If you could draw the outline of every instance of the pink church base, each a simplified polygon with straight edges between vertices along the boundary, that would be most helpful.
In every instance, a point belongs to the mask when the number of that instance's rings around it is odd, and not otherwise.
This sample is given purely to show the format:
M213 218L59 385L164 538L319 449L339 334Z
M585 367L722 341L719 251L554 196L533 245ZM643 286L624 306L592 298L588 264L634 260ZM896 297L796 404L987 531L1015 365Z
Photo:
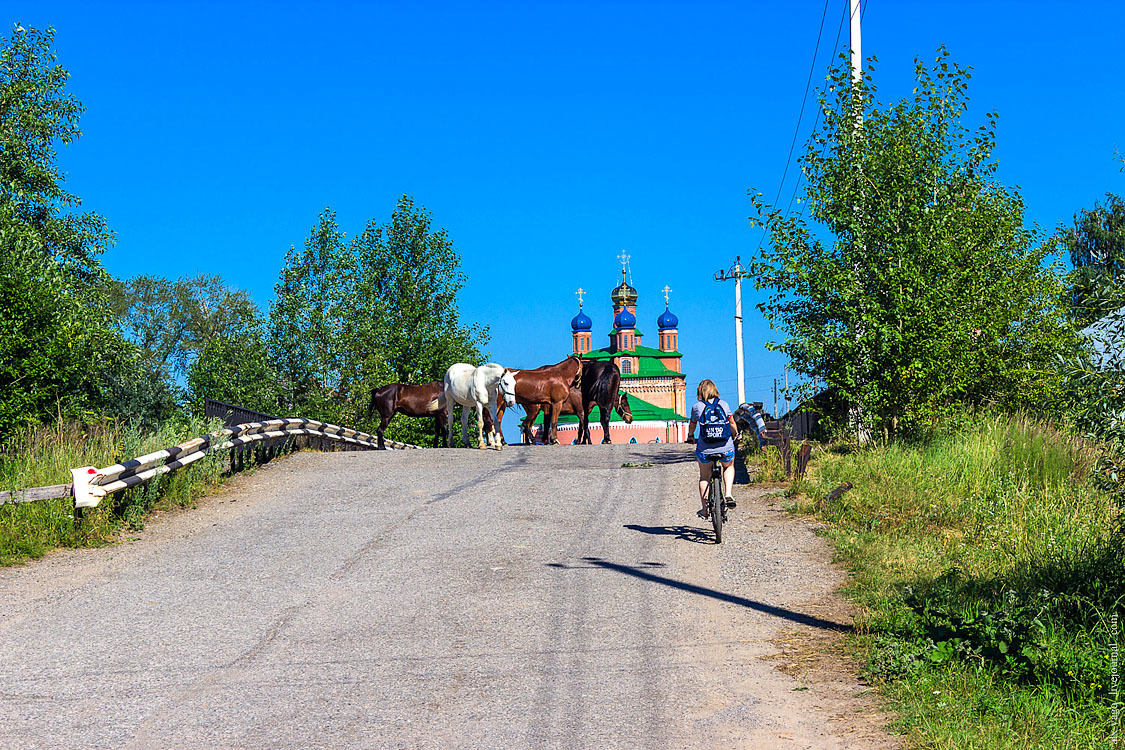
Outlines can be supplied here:
M686 437L688 421L652 421L628 423L613 421L610 425L610 439L613 444L636 443L683 443ZM558 429L558 439L561 444L571 444L577 442L578 424L559 424ZM602 425L598 422L591 422L590 427L591 442L595 444L601 443L603 438Z

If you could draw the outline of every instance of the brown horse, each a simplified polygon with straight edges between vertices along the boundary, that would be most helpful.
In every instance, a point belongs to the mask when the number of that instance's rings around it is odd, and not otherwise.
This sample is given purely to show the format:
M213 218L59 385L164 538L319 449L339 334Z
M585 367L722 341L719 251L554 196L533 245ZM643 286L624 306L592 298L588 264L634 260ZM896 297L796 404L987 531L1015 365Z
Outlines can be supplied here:
M545 410L550 428L546 434L548 444L557 444L557 421L562 405L568 398L572 387L581 387L583 367L582 362L578 357L572 356L558 363L528 370L510 370L514 377L516 386L515 390L516 402L526 410L536 404ZM504 404L498 402L496 428L499 433L504 411Z
M572 388L566 401L562 404L561 415L578 415L580 420L579 433L575 443L582 444L591 444L591 438L589 428L589 411L583 411L583 402L581 389ZM521 429L528 444L534 444L534 439L532 433L534 422L542 408L538 405L532 405L527 410L527 416L521 424ZM612 406L627 424L632 422L633 418L629 401L625 392L620 392L614 401ZM605 438L602 442L609 442L608 417L603 420L603 434ZM597 404L591 403L590 410Z
M443 381L438 380L422 385L409 385L397 383L388 384L372 390L367 415L369 420L375 411L379 412L381 419L377 432L379 450L385 450L384 431L394 414L401 413L414 417L433 417L435 421L435 436L434 447L441 447L444 443L446 431L446 417L445 410L437 406L444 389Z

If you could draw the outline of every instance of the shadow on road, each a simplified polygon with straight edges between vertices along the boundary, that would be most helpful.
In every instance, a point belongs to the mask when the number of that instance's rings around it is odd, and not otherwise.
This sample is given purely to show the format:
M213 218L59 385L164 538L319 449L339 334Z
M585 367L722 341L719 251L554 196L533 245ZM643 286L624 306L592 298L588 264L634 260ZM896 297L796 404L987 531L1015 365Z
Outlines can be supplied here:
M713 536L699 528L685 525L667 526L643 526L635 524L625 524L624 528L652 535L673 535L678 539L691 542L713 544L714 540Z
M766 604L735 595L657 575L637 567L610 562L597 557L582 557L590 565L569 565L562 563L546 563L550 567L568 569L597 568L610 570L677 589L709 597L741 606L799 624L837 632L854 632L854 626L839 623L776 606ZM658 563L644 563L644 567L658 567Z
M683 452L678 452L669 451L651 454L647 453L639 456L640 460L652 463L654 465L668 465L684 463L694 463L696 460L690 446L685 445Z

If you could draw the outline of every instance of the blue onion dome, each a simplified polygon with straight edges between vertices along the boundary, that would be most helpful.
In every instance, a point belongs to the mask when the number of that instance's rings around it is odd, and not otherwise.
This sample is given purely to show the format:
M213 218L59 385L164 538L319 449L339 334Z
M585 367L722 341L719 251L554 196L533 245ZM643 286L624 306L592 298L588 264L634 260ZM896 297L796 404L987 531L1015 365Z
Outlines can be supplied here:
M666 310L658 318L657 323L660 330L674 329L678 327L678 319L666 306Z
M627 308L623 308L616 316L614 320L614 326L618 329L628 329L635 328L636 322L635 316Z
M622 270L622 280L619 286L613 289L611 293L611 300L615 307L620 306L635 306L638 298L637 290L627 283L625 279L626 271Z
M571 323L572 331L590 331L592 328L592 321L580 308L579 313L572 319Z

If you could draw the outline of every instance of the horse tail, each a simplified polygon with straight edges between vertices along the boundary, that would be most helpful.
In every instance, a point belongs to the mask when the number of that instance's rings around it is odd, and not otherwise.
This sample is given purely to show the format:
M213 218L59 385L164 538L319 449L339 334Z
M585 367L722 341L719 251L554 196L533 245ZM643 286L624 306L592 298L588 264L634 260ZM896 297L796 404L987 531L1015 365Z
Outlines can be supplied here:
M394 409L394 402L396 402L398 397L398 391L402 384L394 383L372 388L366 414L367 419L371 419L372 415L378 410L378 403L381 397L390 389L396 389L392 396L391 412L393 415ZM381 410L379 415L383 416Z

